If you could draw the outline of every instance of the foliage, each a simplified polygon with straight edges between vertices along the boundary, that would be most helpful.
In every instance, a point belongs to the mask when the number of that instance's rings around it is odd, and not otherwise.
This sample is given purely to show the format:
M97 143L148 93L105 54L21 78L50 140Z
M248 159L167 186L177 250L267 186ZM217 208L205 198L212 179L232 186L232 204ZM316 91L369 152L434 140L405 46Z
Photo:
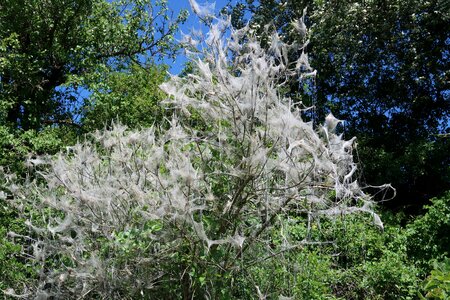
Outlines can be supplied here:
M6 290L9 288L14 288L19 289L23 287L23 285L27 283L30 278L34 278L35 274L34 270L27 264L25 259L21 255L21 247L20 243L15 243L9 240L7 236L8 233L17 232L24 235L26 231L20 219L17 219L17 213L5 204L3 200L0 203L0 213L2 217L0 219L0 272L0 290Z
M265 295L270 299L278 299L280 295L290 299L335 299L332 288L332 284L335 280L337 274L333 267L331 257L317 250L305 249L298 249L298 250L278 255L277 258L265 261L260 261L252 266L235 279L238 292L233 296L240 299L246 299L254 297L255 291L255 286L257 286L261 293Z
M384 204L394 206L425 204L428 199L450 189L449 151L448 124L450 109L449 63L450 39L449 30L441 30L450 26L448 1L442 0L337 1L306 0L302 1L268 0L258 1L248 0L230 9L237 18L233 23L242 26L250 12L250 25L262 36L267 25L276 28L287 42L303 42L305 36L297 32L297 21L303 17L303 9L308 8L307 19L311 65L318 71L318 75L305 92L300 89L297 82L293 81L287 94L296 95L304 102L316 106L311 117L317 122L331 110L340 119L346 120L344 133L349 136L357 136L360 145L359 149L364 181L372 184L391 183L397 190L397 200ZM301 53L292 53L295 58Z
M46 156L31 158L27 163L38 170L36 177L31 177L20 185L12 174L4 174L5 187L14 200L10 201L26 219L32 235L17 235L28 241L24 248L32 263L39 271L39 281L30 281L23 295L35 295L39 298L80 296L94 298L172 297L185 299L200 298L233 298L233 278L241 276L255 261L255 254L269 262L279 254L291 252L305 245L318 243L306 236L302 240L283 234L284 219L291 214L302 217L308 234L315 218L332 218L358 212L367 213L377 225L383 227L380 218L372 211L370 197L364 193L353 177L356 169L352 154L353 140L345 141L334 131L340 121L330 115L318 130L300 118L303 110L290 99L281 97L276 89L280 81L298 73L308 76L308 64L305 56L291 62L286 59L286 51L293 48L283 43L275 32L271 37L271 47L268 52L263 49L250 28L235 31L226 20L215 20L192 60L198 72L182 78L176 76L160 86L170 97L167 101L174 110L174 116L167 129L149 128L129 132L122 124L93 134L91 139L77 144L53 157ZM208 126L192 128L187 117L193 113ZM262 298L265 292L255 286L255 294ZM204 17L209 9L196 5Z
M334 251L337 255L335 260L337 271L336 280L333 285L336 295L345 299L413 299L416 293L419 281L418 275L419 271L407 255L406 247L407 238L404 232L399 226L386 223L385 230L381 233L360 218L348 216L335 227L341 233L333 233L337 237Z
M264 248L252 253L255 258L252 264L241 273L234 276L233 287L237 291L233 296L240 299L252 298L255 292L255 285L270 299L277 299L279 294L297 299L415 299L421 280L418 275L419 271L407 256L406 245L406 237L403 230L395 224L386 224L383 233L371 223L367 216L351 215L331 220L315 220L309 232L305 219L301 217L284 217L283 228L272 232L270 250L274 255L273 259L264 259ZM286 237L300 241L307 237L318 244L303 245L295 250L280 252L275 251Z
M20 129L13 130L9 127L0 125L0 168L3 166L18 176L25 174L28 168L24 163L26 159L37 155L57 153L66 146L74 143L77 134L72 128L64 127L58 128L49 126L39 131L33 130L29 130L25 131ZM21 244L25 242L20 239L16 239L17 244L13 244L7 239L7 234L11 232L16 232L22 234L26 233L27 229L22 220L15 211L8 207L6 201L0 198L0 289L5 289L9 287L21 288L25 282L31 278L35 272L26 262L26 260L21 253Z
M211 18L211 5L194 7L212 31L207 37L185 36L183 42L192 58L183 74L164 84L166 68L154 64L158 56L175 49L170 38L151 30L144 14L151 5L164 24L168 13L165 2L131 1L122 15L117 9L126 2L78 1L61 9L62 1L23 1L0 4L0 69L0 164L9 169L0 175L0 289L7 295L41 299L67 297L137 299L219 298L226 299L413 299L418 296L441 300L448 296L449 193L432 200L423 216L398 222L390 215L383 215L384 229L369 200L355 180L354 144L335 133L357 134L367 182L390 179L400 187L400 197L427 198L448 187L448 136L444 134L447 123L436 124L448 111L445 105L448 87L441 82L448 55L437 61L432 58L446 52L445 31L435 32L447 20L443 10L430 11L433 1L336 2L318 1L246 1L253 15L249 26L244 26L245 4L233 11L232 22L242 30L229 29L229 23ZM303 45L308 33L302 21L312 24L310 56L320 75L313 76ZM329 109L350 121L340 128L340 121L329 114L323 126L319 124ZM65 62L60 82L52 81L60 73L47 63ZM24 26L10 16L20 12L33 22ZM107 129L93 133L74 146L81 133L103 128ZM133 35L132 31L144 28L150 29L147 36ZM90 92L84 103L71 101ZM82 45L74 51L64 48L71 43ZM309 17L302 16L305 3L309 3ZM401 116L408 112L415 116L414 122ZM64 41L63 24L70 24ZM308 109L298 99L316 106ZM135 43L147 38L140 50ZM424 115L416 114L422 104ZM24 100L19 110L13 106ZM33 43L27 49L27 37ZM271 24L279 33L272 34Z
M154 65L147 67L135 64L132 64L128 72L115 72L106 74L105 78L100 78L99 83L91 86L93 93L86 101L82 121L84 131L88 132L97 129L101 129L106 125L110 125L113 120L121 123L131 128L136 128L139 126L148 127L154 124L162 124L165 112L159 102L165 98L165 94L159 89L159 85L163 83L167 78L166 72L168 68Z
M46 124L55 124L60 125L77 123L73 115L77 99L76 94L81 82L86 88L97 74L126 67L132 60L136 63L160 58L167 54L173 54L176 49L173 38L179 24L185 20L187 12L182 12L175 20L170 19L166 1L135 0L119 0L115 1L97 0L46 0L42 1L22 0L5 0L0 6L0 75L1 79L0 96L2 100L0 124L25 129L39 129Z
M22 162L25 161L26 157L31 154L42 154L46 153L53 154L60 150L64 144L69 143L73 136L71 138L69 130L53 128L48 127L39 132L32 130L25 131L21 130L17 130L11 133L11 129L5 126L0 126L0 166L7 166L12 171L19 173L23 170L24 167Z
M450 256L450 237L448 233L450 230L450 192L446 192L442 197L431 199L431 205L425 206L426 212L424 215L418 217L406 227L407 243L409 255L413 260L417 261L417 264L427 273L429 272L434 260L442 261Z
M443 262L439 263L435 261L434 264L434 268L431 272L430 276L428 276L424 283L423 289L426 293L424 298L421 294L421 299L448 299L450 296L450 259L446 258Z

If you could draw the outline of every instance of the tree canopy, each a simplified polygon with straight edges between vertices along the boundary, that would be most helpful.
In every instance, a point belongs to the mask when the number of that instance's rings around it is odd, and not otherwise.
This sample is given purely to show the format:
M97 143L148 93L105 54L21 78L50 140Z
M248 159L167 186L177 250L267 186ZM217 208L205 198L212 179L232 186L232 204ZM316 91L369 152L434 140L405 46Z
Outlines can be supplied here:
M184 12L172 20L166 1L149 1L59 0L55 1L7 0L0 3L0 76L1 80L0 95L2 102L1 111L2 123L25 130L42 128L46 124L67 124L74 123L73 113L74 107L79 106L78 99L71 93L81 87L88 87L96 73L105 73L105 68L114 70L125 68L132 62L137 64L150 62L174 53L175 47L173 36L179 25L187 17Z
M449 148L450 87L449 83L450 47L450 24L448 5L443 1L422 1L416 0L400 1L270 1L245 1L234 7L235 25L245 25L244 14L250 10L250 25L262 33L266 24L277 29L287 41L300 41L304 38L293 30L307 7L306 23L310 29L308 35L310 42L308 49L311 63L318 75L301 97L303 101L315 106L316 119L331 111L340 119L345 120L344 134L352 136L356 135L360 144L359 153L363 168L362 176L365 182L372 184L391 182L399 193L393 206L422 204L424 200L441 193L450 187ZM298 92L298 85L294 84L291 90Z

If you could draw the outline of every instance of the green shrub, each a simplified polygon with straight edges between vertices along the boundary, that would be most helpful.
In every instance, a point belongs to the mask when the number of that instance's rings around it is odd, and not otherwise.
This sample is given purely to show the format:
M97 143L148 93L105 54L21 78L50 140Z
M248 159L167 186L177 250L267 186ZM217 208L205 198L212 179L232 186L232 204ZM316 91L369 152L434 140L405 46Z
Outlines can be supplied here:
M424 215L417 218L412 222L406 226L407 244L408 255L412 260L416 261L418 265L421 269L423 274L429 273L432 268L435 260L441 261L449 257L450 247L450 192L446 192L442 197L431 199L431 205L425 206L426 212Z
M418 271L412 262L408 259L406 251L406 240L403 230L397 225L385 224L385 230L381 232L375 227L357 217L350 217L345 220L340 227L344 231L337 235L337 262L343 278L339 278L336 293L346 299L413 299L420 279L417 277Z
M256 284L269 299L277 299L277 295L273 295L267 291L279 290L285 296L295 295L295 299L415 299L420 281L418 269L414 266L414 262L408 259L406 248L407 239L402 228L397 224L385 224L384 232L372 224L369 216L353 215L340 218L333 221L323 220L314 222L309 232L304 218L298 217L291 217L282 222L283 226L270 234L272 256L268 259L263 259L262 252L254 252L253 256L258 257L258 263L245 270L241 277L235 278L236 290L240 293L232 294L234 298L245 299L254 294ZM284 238L300 241L308 240L311 244L300 248L296 248L286 251L286 247L283 243Z
M0 290L4 290L8 288L22 288L28 279L35 275L34 269L29 265L21 254L21 248L20 244L13 243L8 237L8 233L14 232L19 233L23 233L26 231L22 220L17 218L17 214L12 211L11 209L6 206L4 201L0 199Z
M423 291L425 292L425 296L419 294L421 299L450 299L450 259L447 258L443 261L439 263L436 260L433 264L434 268L431 273L426 279L423 284Z

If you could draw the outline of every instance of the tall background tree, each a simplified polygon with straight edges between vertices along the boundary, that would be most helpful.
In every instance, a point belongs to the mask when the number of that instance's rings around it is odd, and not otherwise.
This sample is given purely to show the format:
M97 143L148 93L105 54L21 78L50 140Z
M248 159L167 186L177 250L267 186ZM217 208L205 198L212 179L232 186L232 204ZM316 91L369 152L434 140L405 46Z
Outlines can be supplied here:
M28 0L12 1L6 0L0 6L0 24L1 54L0 69L1 79L0 96L2 100L2 124L6 124L26 130L31 129L40 129L46 124L55 124L68 123L72 116L73 103L77 100L70 92L81 84L89 86L95 74L103 74L110 70L123 70L132 62L137 63L154 61L168 54L173 54L176 47L173 38L179 23L183 21L187 15L183 14L174 19L170 18L166 1L145 1L121 0L117 1L83 0L32 1Z
M308 8L306 22L310 30L308 36L310 40L309 50L311 64L318 72L316 79L305 89L295 84L291 87L290 93L301 92L301 100L315 106L314 119L318 120L331 110L337 117L346 121L343 131L345 135L358 137L363 181L375 185L390 181L397 190L397 197L385 205L395 208L407 206L415 209L431 198L450 188L450 143L449 139L450 93L450 18L448 1L396 0L351 1L289 1L267 0L257 1L248 0L228 9L233 14L235 26L243 26L247 21L244 16L250 16L250 26L264 34L264 25L269 24L277 29L284 38L290 41L304 39L294 30L296 19L302 18L304 8Z

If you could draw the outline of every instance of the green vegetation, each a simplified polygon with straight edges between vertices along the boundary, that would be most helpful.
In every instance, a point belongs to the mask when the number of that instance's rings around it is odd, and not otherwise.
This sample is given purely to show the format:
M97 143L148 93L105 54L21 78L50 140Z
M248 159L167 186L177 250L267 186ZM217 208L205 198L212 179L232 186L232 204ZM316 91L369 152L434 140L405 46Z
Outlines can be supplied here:
M86 111L81 120L85 131L92 131L96 129L102 129L105 125L110 125L112 120L116 121L128 126L129 128L148 127L154 124L159 124L163 123L163 119L167 114L159 103L165 98L165 94L159 89L159 85L163 83L167 78L167 68L163 66L159 66L151 65L147 67L135 64L132 64L128 71L114 72L108 73L107 76L91 87L93 93L89 98L84 108Z
M421 299L438 299L448 299L450 295L450 262L448 258L445 261L440 263L434 262L434 268L431 272L430 276L427 277L424 283L423 288L425 292L425 297L420 294L419 295Z

